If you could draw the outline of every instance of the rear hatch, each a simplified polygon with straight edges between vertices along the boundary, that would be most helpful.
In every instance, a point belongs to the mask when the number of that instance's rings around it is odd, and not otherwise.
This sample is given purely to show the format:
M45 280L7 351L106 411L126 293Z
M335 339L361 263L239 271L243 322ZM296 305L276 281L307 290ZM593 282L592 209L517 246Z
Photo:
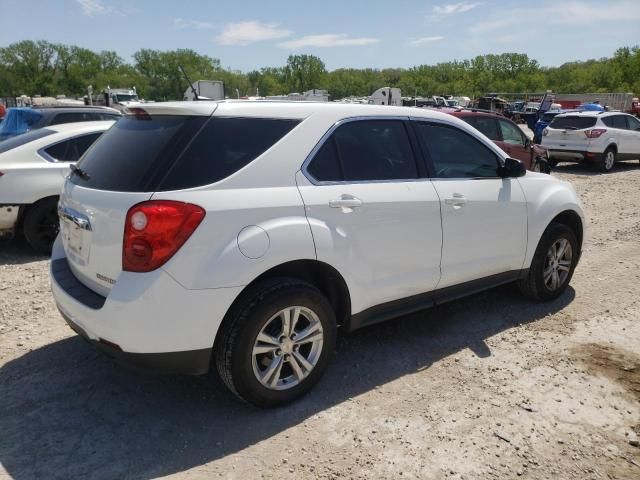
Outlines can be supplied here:
M597 117L591 116L570 115L568 116L556 116L543 133L542 141L542 145L552 150L569 150L584 151L588 148L590 141L585 132L596 126Z
M136 114L123 117L94 144L77 164L78 170L70 174L65 184L60 202L61 237L70 267L78 279L87 286L106 297L122 270L122 250L125 219L129 209L138 203L149 200L175 162L215 109L215 104L209 104L210 108L182 115L160 114L154 114L153 108L142 110L133 109Z

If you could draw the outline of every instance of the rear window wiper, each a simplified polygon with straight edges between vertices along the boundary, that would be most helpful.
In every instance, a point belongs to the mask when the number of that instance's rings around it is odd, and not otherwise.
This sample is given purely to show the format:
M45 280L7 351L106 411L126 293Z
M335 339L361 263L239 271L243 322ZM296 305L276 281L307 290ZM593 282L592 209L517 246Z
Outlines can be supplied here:
M78 175L81 179L85 180L89 180L90 179L90 175L84 170L74 164L70 164L70 168L72 172L72 176L74 174Z

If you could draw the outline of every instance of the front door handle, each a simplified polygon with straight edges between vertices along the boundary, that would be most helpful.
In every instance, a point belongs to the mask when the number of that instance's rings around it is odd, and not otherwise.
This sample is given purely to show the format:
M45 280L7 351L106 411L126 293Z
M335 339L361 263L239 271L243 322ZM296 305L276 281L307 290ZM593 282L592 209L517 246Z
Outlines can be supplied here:
M454 193L452 198L449 198L445 199L445 204L453 206L455 208L459 208L466 204L467 202L466 198L461 194L457 193Z
M351 195L344 194L338 199L329 201L329 206L333 208L353 208L362 206L363 202L359 199Z

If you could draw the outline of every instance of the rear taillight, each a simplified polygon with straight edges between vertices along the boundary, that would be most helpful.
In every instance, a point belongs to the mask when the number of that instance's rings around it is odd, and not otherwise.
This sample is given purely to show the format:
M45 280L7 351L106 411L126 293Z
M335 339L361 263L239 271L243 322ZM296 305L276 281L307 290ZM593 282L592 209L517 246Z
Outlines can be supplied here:
M604 129L590 129L592 130L587 130L584 132L587 138L598 138L608 130Z
M147 272L157 269L169 260L187 240L199 225L205 216L205 212L201 207L187 203L172 201L147 201L134 206L128 211L125 223L123 249L123 270L133 272Z

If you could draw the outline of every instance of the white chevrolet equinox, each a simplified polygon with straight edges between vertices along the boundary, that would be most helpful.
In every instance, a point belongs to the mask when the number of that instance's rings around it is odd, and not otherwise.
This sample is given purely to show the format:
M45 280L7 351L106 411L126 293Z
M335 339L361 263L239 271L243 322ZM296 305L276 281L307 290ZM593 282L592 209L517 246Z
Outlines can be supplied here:
M203 375L214 364L227 386L240 397L261 407L287 403L307 392L325 372L335 347L337 326L347 332L512 281L528 296L540 300L553 300L567 288L581 253L584 219L578 196L571 185L548 175L529 172L467 123L441 112L397 107L293 102L235 101L157 103L134 107L90 148L67 179L59 203L61 231L54 245L51 266L52 288L59 310L74 331L121 362L173 372Z

